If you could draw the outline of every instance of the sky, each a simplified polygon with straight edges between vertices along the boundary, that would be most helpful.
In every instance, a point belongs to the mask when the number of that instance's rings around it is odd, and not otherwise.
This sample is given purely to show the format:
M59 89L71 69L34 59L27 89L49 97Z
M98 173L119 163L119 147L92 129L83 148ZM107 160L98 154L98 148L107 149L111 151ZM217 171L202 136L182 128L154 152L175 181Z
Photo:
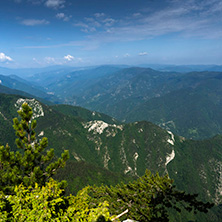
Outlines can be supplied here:
M129 65L152 64L173 64L177 65L194 64L211 64L222 65L222 0L216 0L96 0L0 0L0 66L12 68L32 68L59 65L65 65L78 67L108 64L124 64Z

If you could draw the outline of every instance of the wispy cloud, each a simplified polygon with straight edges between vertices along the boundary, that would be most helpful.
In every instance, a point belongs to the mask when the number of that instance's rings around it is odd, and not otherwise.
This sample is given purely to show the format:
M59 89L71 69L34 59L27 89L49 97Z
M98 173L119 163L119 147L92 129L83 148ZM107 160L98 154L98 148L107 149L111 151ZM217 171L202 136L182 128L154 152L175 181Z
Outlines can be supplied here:
M81 27L80 31L81 30L83 32L87 33L91 32L95 32L96 30L95 26L91 26L83 22L77 22L79 23L75 23L74 26L79 27Z
M85 33L82 41L75 41L57 45L27 46L23 48L52 48L72 46L76 46L80 47L84 50L94 50L104 43L134 41L154 38L160 36L174 34L174 37L183 38L191 38L195 37L202 38L222 38L222 32L221 28L222 18L222 4L221 0L189 0L185 1L177 0L167 0L168 5L154 10L144 8L136 11L130 16L119 18L112 17L102 12L95 13L88 17L83 18L82 20L78 21L73 25ZM56 14L56 18L64 20L68 15L62 12ZM66 1L55 1L54 4L58 6L64 5ZM39 20L41 24L48 24L48 21L44 20ZM141 56L146 54L137 54ZM27 25L31 23L30 22L25 24Z
M6 55L2 52L0 54L0 62L10 62L14 60L10 57Z
M48 25L50 22L44 19L41 20L37 19L25 19L21 21L21 24L28 26L32 26L43 25Z
M105 15L105 13L96 13L93 15L97 18L104 17Z
M54 9L63 8L65 7L66 0L14 0L15 3L20 3L25 2L30 3L34 5L37 5L44 4L46 7Z
M124 57L130 57L130 55L131 54L128 53L124 54Z
M104 14L106 13L96 13L91 17L86 17L85 16L84 21L81 21L74 24L74 26L81 27L81 31L87 33L99 31L105 31L105 32L109 31L110 27L111 27L118 21L106 15Z
M52 63L56 64L56 62L55 58L51 57L45 57L45 59L44 59L46 63L51 64Z
M129 41L133 41L153 38L164 35L174 34L181 38L188 38L193 37L213 39L214 38L222 38L222 32L221 28L222 18L222 4L221 0L189 0L182 2L179 0L168 0L168 5L165 6L152 11L144 8L140 12L136 12L130 16L121 19L121 20L109 17L104 14L99 14L89 18L83 22L75 25L82 27L82 31L88 32L87 38L90 40L96 40L100 42Z
M57 13L56 16L56 18L60 19L64 21L68 21L73 17L71 15L67 15L64 13Z
M137 13L133 13L133 17L137 17L142 16L142 14L138 12Z
M106 25L104 26L111 26L117 21L115 19L111 18L107 18L101 21Z
M42 59L33 58L32 60L33 62L42 66L47 65L64 65L68 63L71 64L75 64L82 63L83 61L83 59L78 57L75 57L71 55L67 55L63 57L53 57L49 56L45 57Z
M45 0L27 0L27 2L29 2L33 4L34 5L38 5L42 4Z
M64 8L65 6L65 0L47 0L45 3L45 4L47 7L55 9L60 8Z
M141 52L137 55L141 56L145 56L149 53L145 52Z

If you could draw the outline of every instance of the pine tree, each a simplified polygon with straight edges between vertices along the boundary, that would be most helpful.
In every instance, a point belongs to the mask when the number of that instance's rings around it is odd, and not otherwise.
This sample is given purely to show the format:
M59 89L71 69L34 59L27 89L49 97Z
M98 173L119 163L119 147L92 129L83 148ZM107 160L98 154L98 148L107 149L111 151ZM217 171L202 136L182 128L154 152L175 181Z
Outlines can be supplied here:
M38 183L38 185L43 186L56 172L60 168L65 166L65 164L69 157L69 153L68 150L65 150L61 157L56 160L54 154L54 149L46 150L48 143L48 139L45 137L38 141L36 137L35 129L37 124L36 120L32 119L33 112L30 106L26 103L24 103L18 113L21 118L21 121L17 118L13 119L14 124L13 126L15 130L17 138L15 142L19 151L11 151L8 145L4 146L0 146L0 190L4 191L5 194L9 194L13 192L15 185L23 184L25 186L35 186L35 183ZM64 180L59 184L64 187Z
M151 221L161 221L165 222L169 221L169 210L173 209L178 212L182 210L195 213L200 212L207 213L209 209L215 205L209 202L205 203L198 200L196 194L188 194L183 191L178 190L173 184L173 180L169 179L168 175L160 177L158 173L156 175L152 175L150 171L147 170L145 175L134 181L127 184L122 183L115 186L108 187L108 186L95 187L91 187L92 206L98 201L107 201L109 204L109 209L112 214L119 214L127 209L128 209L128 213L120 219L130 218L136 221L144 222Z

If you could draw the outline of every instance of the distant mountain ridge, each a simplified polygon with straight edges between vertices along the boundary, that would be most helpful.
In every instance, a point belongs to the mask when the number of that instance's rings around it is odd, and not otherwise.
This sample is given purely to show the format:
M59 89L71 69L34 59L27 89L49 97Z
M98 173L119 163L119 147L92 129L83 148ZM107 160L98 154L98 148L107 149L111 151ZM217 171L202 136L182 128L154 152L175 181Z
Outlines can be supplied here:
M67 80L63 76L60 82L60 87L54 85L55 93L58 97L66 103L83 107L110 115L117 119L127 122L141 120L147 120L166 128L178 134L186 137L199 139L204 138L208 138L214 135L222 133L221 114L221 100L222 76L221 72L194 72L188 73L164 72L157 71L147 68L135 67L117 70L113 72L109 71L106 75L98 76L94 79L88 77L88 75L95 75L95 70L87 70L87 73L81 81L79 77L75 77L76 73L70 74Z
M11 89L20 91L16 94L23 94L20 92L22 91L26 93L26 95L33 95L37 97L41 98L45 100L54 101L52 102L57 102L59 101L57 97L56 99L56 96L49 94L46 92L44 92L41 86L36 86L29 82L17 76L13 75L8 76L2 75L0 75L0 86L3 86ZM12 91L10 92L13 94L14 94Z
M70 68L65 69L61 67L57 70L50 70L46 72L36 74L24 80L15 76L0 76L2 78L9 78L3 85L18 90L24 90L28 93L57 103L64 103L84 107L93 111L104 113L121 121L128 122L145 120L150 121L179 135L184 136L188 138L199 139L209 138L217 134L222 133L221 111L222 83L221 72L206 71L183 73L169 71L167 72L159 71L148 68L136 67L127 68L123 66L103 66L74 70ZM207 68L211 68L220 69L220 66L184 66L192 69L196 68L200 70ZM159 69L164 66L159 65Z

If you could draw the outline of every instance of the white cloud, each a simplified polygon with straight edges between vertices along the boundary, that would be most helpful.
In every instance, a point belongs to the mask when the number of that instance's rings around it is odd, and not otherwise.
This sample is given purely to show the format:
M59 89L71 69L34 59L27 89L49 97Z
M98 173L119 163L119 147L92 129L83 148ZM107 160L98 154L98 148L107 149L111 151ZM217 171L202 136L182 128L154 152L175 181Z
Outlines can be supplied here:
M86 23L80 22L77 23L73 25L75 26L84 28L88 28L89 27Z
M47 7L55 9L60 8L64 8L65 6L64 7L65 1L66 0L47 0L45 3L45 4Z
M66 55L68 56L64 56L64 59L68 61L70 61L74 60L74 57L70 55Z
M116 22L117 24L117 20L113 19L114 18L106 17L107 16L103 13L96 13L95 12L94 17L86 17L84 18L85 22L79 22L73 25L76 26L82 27L81 31L87 33L99 31L111 32L111 29Z
M93 24L89 25L88 24L81 22L74 24L74 26L81 27L81 31L87 33L91 32L95 32L96 30L96 28L92 25Z
M56 63L55 58L51 57L45 57L45 62L49 64L52 63Z
M111 26L117 21L115 19L111 18L107 18L102 21L105 25L106 26Z
M135 13L134 12L133 17L138 17L142 15L141 13Z
M148 54L147 52L141 52L137 55L142 56L144 56Z
M127 53L123 56L125 57L129 57L131 55Z
M36 19L26 19L22 21L21 24L28 26L44 25L46 25L50 23L50 22L44 19L40 20Z
M57 13L56 16L56 18L61 19L64 21L69 21L72 16L70 15L68 16L63 13Z
M56 17L60 19L61 19L65 18L65 14L63 13L57 13Z
M29 2L33 4L34 5L38 5L42 4L43 0L26 0Z
M0 55L0 62L10 62L14 60L10 57L1 52Z
M126 17L121 19L112 18L105 16L103 17L93 16L94 21L98 21L101 25L101 27L94 26L92 19L84 22L84 26L88 26L81 29L81 30L87 33L87 38L92 42L99 42L99 44L106 42L134 41L139 40L149 39L168 34L173 34L178 36L181 38L187 38L196 37L206 39L222 39L222 33L221 27L222 19L222 4L221 0L189 0L185 1L177 0L167 0L165 6L152 10L144 8L141 13L137 12L130 17Z
M103 13L95 13L94 15L96 18L103 17L106 15Z

